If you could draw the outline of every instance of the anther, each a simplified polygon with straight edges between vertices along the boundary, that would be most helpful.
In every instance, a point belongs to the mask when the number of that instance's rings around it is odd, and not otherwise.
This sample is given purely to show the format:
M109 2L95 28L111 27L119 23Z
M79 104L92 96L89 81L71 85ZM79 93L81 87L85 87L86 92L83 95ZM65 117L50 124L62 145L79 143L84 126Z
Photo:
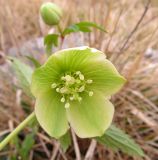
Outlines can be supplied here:
M90 79L86 81L89 85L90 84L94 81Z
M76 82L78 84L82 83L81 82L81 80L77 79Z
M65 105L65 108L69 108L70 107L70 103L67 102Z
M84 75L80 74L79 75L80 80L84 80Z
M65 78L66 81L71 81L72 77L70 75L66 75Z
M78 100L79 102L82 101L82 97L78 97Z
M51 89L52 87L53 89L57 87L57 85L58 84L54 83L51 85Z
M83 92L85 90L85 86L81 86L78 90L78 92Z
M58 88L56 88L56 92L59 92L61 90Z
M63 76L62 75L61 80L65 80L65 76Z
M93 96L94 92L93 94L93 91L91 91L87 94L89 94L89 96Z
M73 101L74 99L73 95L72 97L71 95L70 100Z
M60 89L60 93L64 93L68 92L67 88L63 87Z
M81 73L82 72L78 71L74 73L76 73L76 75L80 75Z
M65 102L65 98L63 96L61 99L62 100L60 101L64 103Z

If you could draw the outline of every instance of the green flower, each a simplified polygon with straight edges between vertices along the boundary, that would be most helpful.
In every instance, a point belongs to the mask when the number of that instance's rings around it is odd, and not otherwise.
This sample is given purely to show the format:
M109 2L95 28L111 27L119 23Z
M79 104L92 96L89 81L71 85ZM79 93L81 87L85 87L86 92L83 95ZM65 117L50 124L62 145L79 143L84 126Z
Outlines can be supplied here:
M69 124L73 129L78 136L82 138L90 137L101 136L110 125L112 121L114 112L114 108L108 97L115 93L122 87L125 82L125 80L117 71L111 62L107 60L104 54L100 51L93 48L85 47L77 47L79 48L74 48L62 50L53 54L47 61L43 66L35 70L33 74L32 81L32 92L36 98L35 111L37 119L43 128L49 135L53 137L58 138L65 134L69 128Z
M60 20L62 15L62 11L61 10L58 6L53 3L49 2L45 3L41 6L40 11L42 18L46 24L51 25L56 25L58 24Z

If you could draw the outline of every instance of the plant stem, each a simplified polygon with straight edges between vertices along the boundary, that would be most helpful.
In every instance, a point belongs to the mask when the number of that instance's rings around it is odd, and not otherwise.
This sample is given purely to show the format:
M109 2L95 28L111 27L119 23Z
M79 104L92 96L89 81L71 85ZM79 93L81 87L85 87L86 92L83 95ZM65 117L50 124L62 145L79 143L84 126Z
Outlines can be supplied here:
M62 30L59 24L58 23L57 28L58 30L61 36L62 36Z
M59 24L57 26L58 31L60 34L61 42L59 48L60 49L62 49L63 41L64 43L65 36L63 36L63 32Z
M35 118L35 114L33 111L28 117L15 128L7 137L3 140L2 141L0 144L0 150L1 150L15 137L27 124Z

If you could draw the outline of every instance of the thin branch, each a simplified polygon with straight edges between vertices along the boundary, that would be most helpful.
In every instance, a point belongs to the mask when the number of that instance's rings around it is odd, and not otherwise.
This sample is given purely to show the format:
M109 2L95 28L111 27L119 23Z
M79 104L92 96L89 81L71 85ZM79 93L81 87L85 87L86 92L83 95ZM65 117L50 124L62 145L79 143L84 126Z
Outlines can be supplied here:
M94 150L95 150L97 144L96 140L92 139L89 147L84 160L91 160L94 154Z
M60 147L60 143L59 142L55 142L55 146L53 148L53 152L51 158L51 160L55 160L56 157L58 153Z
M74 145L74 147L76 155L76 160L81 160L81 156L80 151L77 140L76 136L73 130L71 128L72 137Z
M121 53L127 45L129 41L132 37L138 28L145 16L149 8L149 7L151 0L148 0L148 1L144 9L144 11L140 18L135 26L132 31L127 38L125 42L122 46L120 50Z

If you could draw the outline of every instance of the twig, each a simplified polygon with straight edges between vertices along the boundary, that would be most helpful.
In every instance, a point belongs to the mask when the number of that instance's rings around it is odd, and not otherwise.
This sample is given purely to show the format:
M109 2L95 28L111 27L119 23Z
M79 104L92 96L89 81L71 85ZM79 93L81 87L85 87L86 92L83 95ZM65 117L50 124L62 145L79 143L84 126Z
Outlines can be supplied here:
M55 160L56 157L60 147L60 143L58 142L54 142L55 144L53 150L52 157L51 155L51 160Z
M48 158L50 158L50 153L47 148L46 145L42 139L40 137L40 141L45 152Z
M113 38L114 34L116 33L117 27L119 23L121 16L123 12L123 9L125 8L121 8L120 12L116 21L114 25L114 30L112 32L110 36L110 38L107 44L105 51L105 53L108 53L109 47Z
M72 137L74 145L74 147L76 155L76 160L81 160L81 156L80 151L77 140L76 136L73 130L71 128Z
M92 139L89 147L85 157L85 160L92 160L93 154L94 156L94 151L96 147L97 143L96 140Z
M135 26L132 31L127 38L125 42L122 46L120 50L120 52L122 52L126 46L133 35L138 28L145 16L149 8L150 0L148 0L147 4L146 5L143 13Z
M64 160L68 160L63 152L61 148L59 148L59 151Z

